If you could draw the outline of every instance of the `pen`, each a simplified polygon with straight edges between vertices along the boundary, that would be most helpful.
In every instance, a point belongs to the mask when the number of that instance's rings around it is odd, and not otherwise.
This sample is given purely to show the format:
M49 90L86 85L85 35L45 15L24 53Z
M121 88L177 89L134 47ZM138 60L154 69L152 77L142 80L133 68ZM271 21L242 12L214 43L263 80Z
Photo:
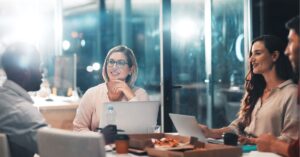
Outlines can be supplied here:
M102 131L104 129L102 128L97 128L94 130L98 131L98 130ZM117 132L125 132L125 131L121 129L117 129Z

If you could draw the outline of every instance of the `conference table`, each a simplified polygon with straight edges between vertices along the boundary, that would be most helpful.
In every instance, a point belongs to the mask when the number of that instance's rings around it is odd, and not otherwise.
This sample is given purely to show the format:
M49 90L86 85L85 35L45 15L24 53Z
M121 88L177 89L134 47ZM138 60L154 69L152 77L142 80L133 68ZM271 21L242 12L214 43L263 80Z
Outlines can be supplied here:
M243 153L242 157L281 157L280 155L273 153L267 153L255 151L248 153ZM146 155L137 155L129 153L130 154L117 154L114 152L107 152L106 155L106 157L149 157Z
M75 116L77 107L78 107L79 101L78 99L76 100L68 98L62 97L55 97L55 98L48 100L36 98L34 98L34 102L35 102L34 106L36 106L43 115L48 123L52 126L51 127L69 130L72 130L72 122ZM256 156L263 157L280 157L282 156L272 153L264 153L256 151L253 151L249 153L244 153L243 152L242 157L258 157ZM106 157L149 157L146 155L137 155L129 153L130 154L118 154L114 151L110 151L106 153Z
M279 155L274 153L268 152L261 152L257 151L255 145L253 148L253 145L246 145L246 150L245 148L245 144L242 149L244 151L241 157L283 157ZM117 154L113 149L112 151L112 147L108 145L106 145L105 149L107 150L106 155L106 157L148 157L148 155L138 155L130 153L126 154ZM249 151L252 150L254 151Z
M74 99L71 97L64 97L57 96L53 97L50 97L46 99L44 98L33 97L34 102L34 106L37 107L47 122L51 127L56 128L67 130L72 130L73 128L73 124L72 124L76 114L76 111L78 107L79 103L79 99Z

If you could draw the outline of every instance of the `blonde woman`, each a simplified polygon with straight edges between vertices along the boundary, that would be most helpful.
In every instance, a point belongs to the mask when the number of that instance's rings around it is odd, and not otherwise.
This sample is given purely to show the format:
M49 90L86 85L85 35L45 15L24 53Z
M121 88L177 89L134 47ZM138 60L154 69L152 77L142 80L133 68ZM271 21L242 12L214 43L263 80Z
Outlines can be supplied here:
M135 82L137 78L138 68L135 56L132 50L125 46L120 45L113 48L109 51L106 57L103 65L102 74L103 78L105 82L98 85L87 90L83 96L79 105L75 118L73 122L74 127L74 131L94 131L98 127L102 111L102 106L105 102L118 101L145 101L149 100L148 95L144 89L134 86Z

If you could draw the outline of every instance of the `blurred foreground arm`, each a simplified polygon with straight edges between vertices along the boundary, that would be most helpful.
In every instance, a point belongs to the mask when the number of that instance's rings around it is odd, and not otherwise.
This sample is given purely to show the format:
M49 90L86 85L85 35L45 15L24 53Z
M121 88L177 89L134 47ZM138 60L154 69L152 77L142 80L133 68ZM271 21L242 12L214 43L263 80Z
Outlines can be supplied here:
M299 157L299 139L295 141L292 141L290 144L285 142L278 139L274 136L270 134L264 134L260 136L259 136L256 140L257 147L259 151L266 152L273 152L284 156L291 157Z

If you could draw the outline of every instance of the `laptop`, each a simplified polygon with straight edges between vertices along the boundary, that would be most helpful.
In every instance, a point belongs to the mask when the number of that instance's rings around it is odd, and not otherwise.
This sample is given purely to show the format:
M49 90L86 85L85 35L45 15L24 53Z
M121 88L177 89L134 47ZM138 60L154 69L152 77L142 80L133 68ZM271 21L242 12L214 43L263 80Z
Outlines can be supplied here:
M112 106L116 113L115 121L117 126L117 129L121 130L125 130L123 131L128 134L135 133L149 133L150 130L154 130L155 125L156 127L160 103L159 101L138 101L134 102L110 102L104 103L102 110L102 113L100 117L99 128L103 128L107 125L106 116L106 112L108 111L108 107Z
M190 136L197 137L199 141L205 142L205 143L207 142L206 138L203 133L201 129L199 128L198 123L195 117L193 116L184 115L178 114L169 113L169 115L176 129L180 136L181 135L186 136Z

